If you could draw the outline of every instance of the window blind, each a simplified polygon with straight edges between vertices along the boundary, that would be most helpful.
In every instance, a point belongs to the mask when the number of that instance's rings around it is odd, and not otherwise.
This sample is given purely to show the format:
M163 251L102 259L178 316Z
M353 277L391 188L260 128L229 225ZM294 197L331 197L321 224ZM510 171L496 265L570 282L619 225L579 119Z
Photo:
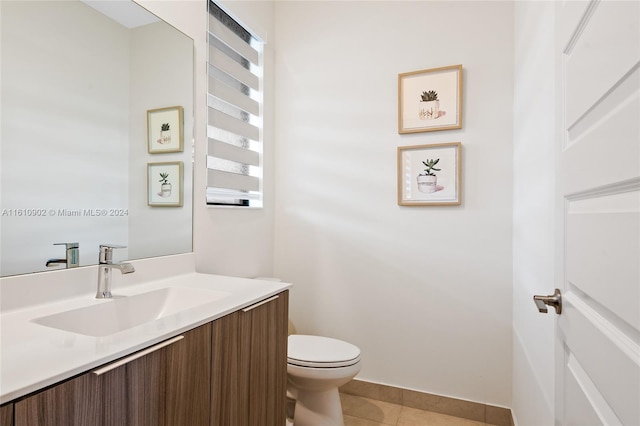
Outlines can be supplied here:
M258 207L262 207L262 113L261 109L262 97L262 43L212 1L209 1L208 100L208 120L207 133L208 139L207 172L207 204Z

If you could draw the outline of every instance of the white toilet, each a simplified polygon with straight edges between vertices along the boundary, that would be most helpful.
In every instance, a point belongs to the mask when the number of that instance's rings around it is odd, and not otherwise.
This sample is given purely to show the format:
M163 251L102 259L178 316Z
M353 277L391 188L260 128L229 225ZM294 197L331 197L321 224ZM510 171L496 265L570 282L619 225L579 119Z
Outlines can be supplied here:
M340 340L318 336L291 334L288 338L288 362L287 366L288 380L288 395L295 400L293 419L293 426L344 426L338 387L350 381L360 370L360 350L357 346Z
M341 403L338 388L351 380L360 370L360 349L355 345L336 339L321 336L296 334L295 326L289 320L287 362L287 373L288 377L287 398L295 404L288 403L286 426L344 426ZM282 281L277 277L259 277L255 279L270 281Z

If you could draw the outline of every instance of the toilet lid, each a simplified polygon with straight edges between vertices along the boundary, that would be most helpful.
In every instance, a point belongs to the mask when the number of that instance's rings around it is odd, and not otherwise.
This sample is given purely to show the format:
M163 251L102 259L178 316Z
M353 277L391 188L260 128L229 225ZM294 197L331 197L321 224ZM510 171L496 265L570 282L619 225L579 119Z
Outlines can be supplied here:
M290 335L288 338L288 363L301 366L321 368L349 366L358 362L360 357L360 349L355 345L336 339L321 336L299 335Z

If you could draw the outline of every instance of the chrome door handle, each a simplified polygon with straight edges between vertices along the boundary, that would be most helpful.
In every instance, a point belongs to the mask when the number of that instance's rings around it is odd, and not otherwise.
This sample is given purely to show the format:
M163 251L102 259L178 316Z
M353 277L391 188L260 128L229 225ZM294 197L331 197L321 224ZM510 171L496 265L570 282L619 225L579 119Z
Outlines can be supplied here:
M562 298L561 293L559 289L555 289L554 295L545 296L535 295L533 299L540 313L548 313L547 305L555 308L556 314L561 314L562 310Z
M268 303L279 298L279 295L276 295L258 302L243 309L242 310L244 313L248 312L258 307Z
M96 375L99 376L117 368L149 354L183 339L184 339L184 335L183 334L155 345L149 348L142 350L120 360L111 363L103 367L97 369L92 372Z

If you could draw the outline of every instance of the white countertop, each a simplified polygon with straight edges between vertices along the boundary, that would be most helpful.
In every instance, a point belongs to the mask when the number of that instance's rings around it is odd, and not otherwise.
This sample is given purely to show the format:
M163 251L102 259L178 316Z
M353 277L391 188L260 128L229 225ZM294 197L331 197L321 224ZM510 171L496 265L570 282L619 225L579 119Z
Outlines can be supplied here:
M93 337L60 330L35 323L34 319L53 314L109 301L95 299L92 293L5 311L0 314L0 404L7 402L114 360L216 319L290 288L290 284L278 282L229 277L192 272L165 278L119 288L115 286L111 289L114 296L129 296L167 287L190 287L231 293L227 297L104 337Z

